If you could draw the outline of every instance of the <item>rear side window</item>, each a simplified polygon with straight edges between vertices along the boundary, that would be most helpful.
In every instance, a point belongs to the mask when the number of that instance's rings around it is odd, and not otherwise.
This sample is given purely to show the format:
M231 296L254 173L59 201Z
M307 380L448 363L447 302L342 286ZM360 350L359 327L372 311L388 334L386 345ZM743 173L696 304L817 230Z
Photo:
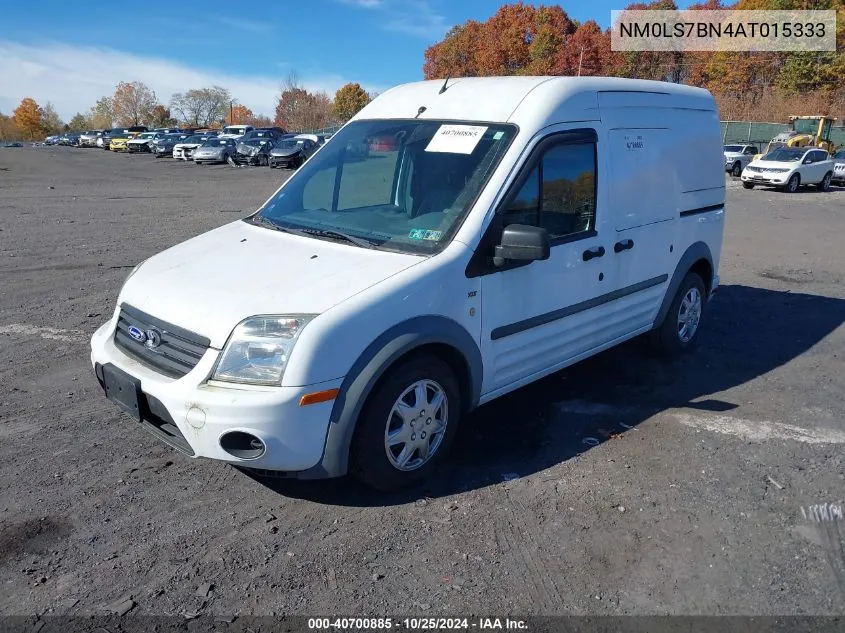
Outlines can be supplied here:
M551 241L572 237L595 230L596 204L596 147L594 143L565 143L547 148L529 176L504 213L504 225L515 224L524 224L543 227L547 230Z

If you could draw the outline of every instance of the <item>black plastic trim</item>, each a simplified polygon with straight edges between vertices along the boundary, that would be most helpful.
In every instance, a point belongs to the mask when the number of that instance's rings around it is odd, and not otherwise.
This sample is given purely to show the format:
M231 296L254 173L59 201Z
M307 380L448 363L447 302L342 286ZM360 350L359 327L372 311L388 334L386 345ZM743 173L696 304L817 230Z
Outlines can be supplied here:
M681 211L680 213L680 217L685 217L698 214L706 213L722 209L724 208L724 204L716 204L703 207Z
M534 328L599 306L664 283L668 278L667 273L659 276L607 293L573 305L493 329L491 333L491 340L496 340Z

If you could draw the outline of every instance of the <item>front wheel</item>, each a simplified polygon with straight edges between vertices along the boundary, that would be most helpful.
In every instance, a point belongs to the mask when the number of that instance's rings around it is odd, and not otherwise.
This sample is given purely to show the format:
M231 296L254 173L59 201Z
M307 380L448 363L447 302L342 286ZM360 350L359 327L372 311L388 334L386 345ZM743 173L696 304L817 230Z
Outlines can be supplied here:
M797 174L793 174L788 181L784 189L788 193L794 193L798 190L800 183L800 176Z
M742 184L745 189L753 189L755 185L753 184L755 183L747 182L743 182Z
M827 172L821 182L816 187L821 191L826 192L830 190L831 183L832 179L832 172Z
M458 426L462 410L460 393L456 377L450 367L436 356L425 354L411 359L396 367L392 367L371 394L361 412L351 447L351 471L356 478L378 490L391 491L409 487L431 475L438 467L447 452Z
M742 171L742 167L740 162L738 161L733 164L733 166L731 172L731 176L737 177L741 176Z
M697 273L689 272L682 281L670 306L660 326L651 332L652 343L657 350L667 355L676 355L693 349L697 342L700 323L703 314L706 298L704 282Z

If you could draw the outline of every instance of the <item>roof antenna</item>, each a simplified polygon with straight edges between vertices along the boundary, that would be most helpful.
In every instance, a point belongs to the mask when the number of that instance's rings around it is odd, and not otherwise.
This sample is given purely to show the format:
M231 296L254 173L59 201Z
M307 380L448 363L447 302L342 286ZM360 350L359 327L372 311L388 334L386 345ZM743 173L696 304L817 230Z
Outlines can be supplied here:
M426 111L427 108L425 106L421 106L418 110L417 114L414 118L418 118L422 113Z
M440 89L438 94L442 94L446 91L448 82L451 77L451 75L447 75L446 79L445 79L444 83Z

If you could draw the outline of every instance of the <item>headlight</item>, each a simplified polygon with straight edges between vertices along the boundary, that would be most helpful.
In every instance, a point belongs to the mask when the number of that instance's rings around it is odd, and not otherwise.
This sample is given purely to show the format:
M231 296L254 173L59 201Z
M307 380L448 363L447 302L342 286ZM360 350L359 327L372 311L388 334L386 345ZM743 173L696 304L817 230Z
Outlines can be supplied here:
M212 377L212 380L263 385L280 385L290 355L297 339L302 330L316 315L281 315L279 316L257 316L246 319L235 328L226 345Z

